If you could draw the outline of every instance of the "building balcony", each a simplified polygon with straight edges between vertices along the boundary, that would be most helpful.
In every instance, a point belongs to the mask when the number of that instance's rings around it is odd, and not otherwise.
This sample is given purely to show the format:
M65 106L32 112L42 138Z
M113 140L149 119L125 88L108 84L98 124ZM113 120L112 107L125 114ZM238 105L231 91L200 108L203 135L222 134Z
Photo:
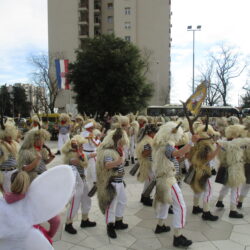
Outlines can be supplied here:
M87 26L88 24L88 20L84 19L85 20L79 19L79 24Z
M79 4L79 9L88 10L89 6L88 5L88 1L86 0L81 0Z
M95 18L94 21L94 25L96 26L100 26L101 24L101 19L99 18Z
M95 3L94 6L94 12L96 13L101 11L101 4L97 3Z
M79 38L82 39L88 38L90 36L87 34L79 34Z

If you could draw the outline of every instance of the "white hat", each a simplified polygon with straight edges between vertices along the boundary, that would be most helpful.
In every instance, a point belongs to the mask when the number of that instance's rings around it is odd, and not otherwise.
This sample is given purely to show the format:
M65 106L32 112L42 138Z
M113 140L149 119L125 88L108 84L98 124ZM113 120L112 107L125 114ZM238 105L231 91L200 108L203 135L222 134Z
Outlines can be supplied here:
M89 128L94 127L94 126L93 122L91 122L87 123L84 127L85 129Z

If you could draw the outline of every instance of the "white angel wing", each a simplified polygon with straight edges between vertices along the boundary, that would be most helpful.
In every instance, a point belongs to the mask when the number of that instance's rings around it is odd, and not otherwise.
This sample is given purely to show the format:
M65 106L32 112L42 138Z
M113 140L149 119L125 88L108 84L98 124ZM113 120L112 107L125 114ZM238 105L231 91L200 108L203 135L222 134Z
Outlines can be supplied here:
M32 228L28 233L27 237L25 241L25 250L52 250L54 249L50 243L38 229Z
M25 198L24 201L31 214L26 216L31 217L32 225L39 224L43 222L47 221L61 212L71 197L75 183L75 178L72 170L70 166L66 165L61 165L50 169L42 174L33 181Z

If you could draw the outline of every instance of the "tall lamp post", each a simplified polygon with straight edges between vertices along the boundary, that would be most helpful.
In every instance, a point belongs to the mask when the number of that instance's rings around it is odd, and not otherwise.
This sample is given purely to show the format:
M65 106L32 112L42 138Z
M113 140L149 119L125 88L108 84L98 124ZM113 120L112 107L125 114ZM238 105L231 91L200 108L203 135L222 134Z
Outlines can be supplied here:
M195 32L197 31L201 31L201 25L197 25L197 27L196 28L192 28L192 26L187 26L187 31L192 31L193 33L193 72L192 87L192 91L194 94L194 77L195 61Z

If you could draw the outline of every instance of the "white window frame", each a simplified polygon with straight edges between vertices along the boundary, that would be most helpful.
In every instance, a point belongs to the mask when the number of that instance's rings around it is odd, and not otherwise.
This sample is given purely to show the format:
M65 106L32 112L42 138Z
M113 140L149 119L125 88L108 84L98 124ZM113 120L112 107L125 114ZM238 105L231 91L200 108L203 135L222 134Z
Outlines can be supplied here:
M113 16L108 16L107 19L108 24L109 23L113 23Z
M130 21L126 21L124 24L125 29L131 29L131 22Z
M131 7L125 7L125 15L131 15Z

